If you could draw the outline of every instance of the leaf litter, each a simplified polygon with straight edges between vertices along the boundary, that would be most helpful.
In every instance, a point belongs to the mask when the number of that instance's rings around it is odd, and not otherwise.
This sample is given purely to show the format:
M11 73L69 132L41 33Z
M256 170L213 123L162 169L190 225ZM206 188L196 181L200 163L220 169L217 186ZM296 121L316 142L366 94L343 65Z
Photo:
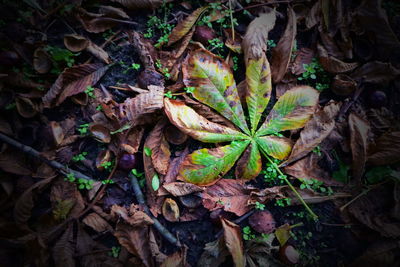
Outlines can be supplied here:
M396 265L394 254L399 233L399 198L398 140L400 128L397 122L399 64L396 49L399 45L398 4L393 1L362 1L353 5L340 1L312 1L308 3L262 3L258 1L197 1L115 0L104 6L78 1L58 6L51 2L3 3L1 27L0 78L0 136L1 202L3 210L1 230L7 253L3 262L9 265L22 264L69 266L81 265L186 266L232 265L237 266L325 265L336 266L339 262L355 266L362 264ZM19 258L13 257L20 246L28 248Z

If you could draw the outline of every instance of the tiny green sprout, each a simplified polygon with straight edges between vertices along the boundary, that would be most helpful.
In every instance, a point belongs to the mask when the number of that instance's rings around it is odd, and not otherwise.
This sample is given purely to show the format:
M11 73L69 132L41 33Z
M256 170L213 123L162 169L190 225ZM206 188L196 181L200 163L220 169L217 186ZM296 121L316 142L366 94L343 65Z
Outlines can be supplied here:
M185 92L189 94L189 93L193 93L195 91L195 87L185 87L184 90Z
M108 184L114 184L115 182L111 179L104 179L106 180L102 180L102 184L105 184L103 185Z
M257 201L255 204L255 209L258 210L264 210L265 208L265 204L263 204Z
M67 174L64 180L71 182L71 183L75 181L76 179L74 173L71 172Z
M100 164L102 165L99 165L105 169L105 170L110 171L112 168L113 164L114 163L110 161L106 161Z
M102 111L103 110L102 105L98 105L96 108L97 111Z
M220 205L224 205L224 202L220 199L215 202Z
M316 154L320 157L322 155L320 146L317 146L311 151Z
M85 156L89 153L87 152L83 152L77 155L73 156L72 161L77 162L85 160Z
M224 47L224 43L218 38L215 38L207 41L209 42L211 49L210 47L210 51L216 49L220 49Z
M233 62L233 70L236 71L238 70L238 57L237 56L233 56L232 58Z
M250 240L254 239L256 237L255 234L253 234L250 226L246 226L242 228L243 235L243 239L247 241Z
M136 169L132 169L131 172L134 176L138 178L143 177L144 173L142 172L140 172Z
M134 63L131 65L131 68L134 70L139 70L141 66L140 64Z
M79 131L80 135L86 135L88 133L88 129L89 125L87 122L86 124L82 124L78 126L77 130Z
M152 152L151 148L147 147L144 147L144 151L146 156L151 157L152 153Z
M271 48L273 48L277 46L277 45L274 40L270 39L272 40L267 40L267 46Z
M171 91L169 91L163 95L166 97L172 99L176 99L176 96L173 95Z
M121 247L118 246L118 247L113 246L111 249L111 252L110 250L109 255L115 258L118 258L121 250Z
M160 185L160 181L158 176L159 175L155 174L154 175L152 178L152 187L154 191L157 191L158 190Z
M291 199L289 198L284 198L280 199L276 199L276 201L275 205L281 207L285 207L290 205L291 201Z

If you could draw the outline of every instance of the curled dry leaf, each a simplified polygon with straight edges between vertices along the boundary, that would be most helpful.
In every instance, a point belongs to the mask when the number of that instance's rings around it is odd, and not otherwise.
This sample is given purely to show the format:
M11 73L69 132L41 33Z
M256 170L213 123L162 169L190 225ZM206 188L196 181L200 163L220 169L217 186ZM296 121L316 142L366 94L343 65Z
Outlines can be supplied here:
M208 5L203 7L199 8L194 11L188 16L183 20L177 24L169 36L168 46L169 46L176 42L185 36L192 28L201 15L208 9Z
M106 149L99 151L99 152L96 158L95 165L96 163L96 168L101 171L104 170L105 163L107 162L111 162L112 158L112 153L110 150Z
M64 35L64 44L67 48L68 49L73 52L79 52L83 50L86 50L107 64L109 64L111 61L107 52L105 51L100 47L86 38L82 36L75 34Z
M186 142L188 136L173 125L168 125L164 130L164 135L167 141L175 145L180 145Z
M82 8L78 8L78 11L76 15L77 18L81 23L85 30L92 33L100 33L110 29L120 23L129 23L129 21L125 20L127 15L121 17L121 12L115 12L109 13L110 9L107 10L107 14L101 14L93 13L89 12Z
M272 82L276 83L280 82L286 73L288 67L291 60L293 48L297 32L297 24L296 15L293 9L289 6L287 11L288 15L288 19L286 28L276 47L272 48L272 53L271 65L272 73Z
M361 66L354 71L350 76L355 80L360 81L368 83L381 84L387 84L393 80L400 75L400 69L393 67L390 63L386 63L377 61L372 61L374 62L369 62Z
M177 204L174 200L170 198L166 198L163 204L162 209L162 213L165 219L171 222L175 222L179 221L180 213L180 212L179 208Z
M296 142L288 159L284 162L283 167L305 156L321 143L327 136L331 133L335 126L335 121L336 117L339 112L341 105L340 103L330 102L322 109L318 111L314 114L312 119L305 125L304 129L300 132L300 138Z
M305 64L309 64L311 63L313 58L314 58L314 50L307 48L304 47L300 49L295 53L296 56L294 62L293 61L290 67L292 74L297 75L299 75L305 72L304 65Z
M229 251L232 257L235 267L244 267L245 265L245 260L243 244L241 229L239 226L227 220L222 218L221 220L224 232L224 238L225 244Z
M179 168L182 163L187 155L189 154L189 150L187 146L181 153L179 156L171 160L168 170L164 179L165 183L171 183L176 181L179 172Z
M398 152L400 151L400 133L398 130L393 132L389 132L384 134L377 139L375 145L372 147L370 155L368 157L368 162L374 165L386 165L395 163L399 161L400 159Z
M267 45L268 35L269 31L273 28L275 24L276 16L275 12L272 8L270 12L261 14L250 23L247 28L245 36L243 38L242 46L245 56L245 62L247 62L250 58L255 59L259 59L266 53L267 49Z
M356 81L349 76L345 74L337 74L334 78L331 85L331 90L336 94L342 96L347 96L353 93L357 89L357 85Z
M96 231L100 233L101 232L103 232L107 230L111 230L112 228L110 224L96 213L93 212L89 214L82 220L84 224L90 227Z
M168 183L163 185L164 189L174 196L183 196L188 195L194 193L203 191L204 190L200 187L196 185L189 183L175 182L171 182L173 183Z
M234 35L235 39L231 39L233 38L232 29L224 29L224 33L226 38L225 44L229 49L235 53L241 54L242 52L242 47L243 37L235 31Z
M350 132L350 143L352 154L352 166L353 178L358 182L359 182L364 172L365 164L367 159L368 136L370 129L369 123L354 113L350 113L348 120Z
M137 210L136 211L136 206L132 205L129 212L129 214L127 209L123 207L117 205L113 205L111 208L111 215L118 218L119 217L123 219L126 223L134 227L143 227L148 225L152 225L154 223L152 219L145 213L143 211Z
M334 57L329 55L325 48L322 45L318 44L318 54L320 63L326 72L333 73L333 74L350 72L351 71L355 69L359 64L355 62L353 63L347 63L340 60Z
M139 149L140 143L141 145L142 138L144 134L144 128L139 126L140 127L134 127L130 129L125 139L121 144L121 148L130 154L135 154Z
M110 143L111 139L111 137L110 130L106 127L103 125L99 123L94 123L89 126L89 130L92 136L98 141L104 143Z
M96 84L109 68L108 66L103 66L103 64L96 63L92 64L85 64L74 66L70 68L65 69L60 75L52 86L46 94L42 99L45 108L49 108L61 104L67 97L75 95L84 92L87 88L89 86Z
M52 64L51 59L50 57L42 47L38 47L34 52L33 59L33 66L36 71L41 74L44 74L49 72L51 68Z
M169 147L169 145L164 136L163 131L166 124L166 120L160 120L149 134L147 138L145 147L151 149L151 157L153 165L156 171L161 174L165 175L167 172L169 166L171 153Z
M36 104L31 100L29 98L19 97L15 100L17 110L20 115L25 118L30 118L34 117L37 113L38 112L38 108Z

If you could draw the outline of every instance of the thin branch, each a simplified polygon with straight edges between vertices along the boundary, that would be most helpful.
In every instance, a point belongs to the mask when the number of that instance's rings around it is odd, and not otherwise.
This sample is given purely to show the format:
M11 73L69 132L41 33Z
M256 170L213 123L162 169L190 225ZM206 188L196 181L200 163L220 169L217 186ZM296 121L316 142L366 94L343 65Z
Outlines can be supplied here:
M143 206L145 213L149 216L150 216L154 223L153 225L156 230L168 241L178 247L183 247L180 243L172 234L167 228L165 228L151 212L145 201L144 196L140 188L137 178L131 173L130 172L129 176L131 180L131 184L137 200L139 204Z
M29 146L23 144L1 133L0 134L0 141L2 141L38 159L44 162L50 166L56 169L57 171L66 176L70 173L73 173L75 178L89 180L93 180L93 179L78 171L71 169L67 166L65 166L62 164L54 160L49 160L43 156L42 156L40 152L36 150Z

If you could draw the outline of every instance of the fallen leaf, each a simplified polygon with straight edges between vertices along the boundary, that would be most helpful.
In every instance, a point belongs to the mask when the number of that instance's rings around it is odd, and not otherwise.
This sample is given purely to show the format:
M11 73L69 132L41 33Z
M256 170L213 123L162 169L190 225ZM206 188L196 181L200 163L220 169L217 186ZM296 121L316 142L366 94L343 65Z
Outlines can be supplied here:
M227 247L229 251L232 256L234 264L237 267L244 267L245 265L245 260L243 248L243 243L241 229L239 226L227 220L222 218L221 220L224 232L224 238L225 244Z
M218 239L205 245L204 250L198 262L198 266L220 266L225 260L229 255L229 252L224 243L223 237Z
M325 71L335 74L340 73L344 73L349 72L355 69L359 65L357 62L351 63L344 62L334 57L329 55L325 48L321 45L319 43L317 47L318 49L318 53L319 61Z
M393 80L400 75L400 70L394 67L390 63L386 63L377 61L372 61L374 62L369 62L363 65L358 68L351 74L351 78L355 80L360 81L367 83L382 84L387 84Z
M110 143L111 139L111 136L110 131L108 128L103 125L99 123L93 123L89 125L89 130L92 136L98 141L102 143Z
M296 15L293 9L289 6L287 10L288 15L288 19L286 28L276 47L272 48L271 70L272 80L275 84L276 83L280 82L286 73L288 67L291 60L293 47L297 32L297 24Z
M119 3L128 8L133 10L138 9L151 9L153 10L159 7L164 3L167 3L171 1L172 0L113 0L111 1Z
M337 74L333 79L331 86L331 90L336 94L340 96L348 96L354 93L357 88L357 83L354 79L349 76L345 74Z
M348 266L353 267L358 267L370 265L371 266L395 266L398 262L396 255L400 247L396 240L386 239L376 240L374 243L368 245L367 249Z
M52 185L50 193L50 201L53 208L53 216L60 221L64 221L66 218L73 217L79 215L83 211L85 207L85 203L83 198L81 194L78 190L76 185L66 181L62 178L58 178Z
M168 255L164 262L161 265L161 267L185 267L188 265L186 261L187 248L184 248L170 255Z
M167 221L174 222L175 222L179 221L180 213L180 212L179 208L177 204L174 200L170 198L166 198L163 204L162 209L162 213L164 217Z
M400 149L400 132L397 131L393 132L389 132L384 134L377 139L375 145L372 147L371 152L368 157L368 162L374 165L386 165L395 163L400 160L398 153Z
M166 124L166 120L160 120L149 134L146 140L146 147L152 150L151 156L154 167L159 174L165 175L169 167L171 153L169 147L169 145L164 136L163 131Z
M49 72L52 66L51 58L41 46L34 51L33 58L33 66L36 71L41 74L44 74Z
M232 29L224 29L224 33L226 38L225 45L232 51L236 53L241 54L242 52L242 46L243 38L240 34L235 31L234 38L235 36L235 39L231 39L233 38Z
M94 230L100 233L105 231L107 230L111 230L112 228L110 224L96 213L92 212L93 213L88 214L82 221L84 224L90 227Z
M245 243L245 248L246 266L251 267L265 266L274 267L280 267L283 265L274 258L272 252L277 247L272 246L272 242L276 239L274 234L269 234L267 238L258 238L250 240Z
M191 29L199 18L208 8L208 6L204 6L197 9L184 19L175 26L168 38L168 46L169 46L176 42L185 36Z
M280 244L280 246L284 246L289 239L290 239L291 235L291 227L290 225L286 223L287 224L282 225L276 229L274 233L276 237Z
M154 223L152 219L145 213L143 211L137 210L136 209L136 208L133 203L129 211L125 208L114 204L111 208L111 215L115 217L120 217L128 224L134 227L143 227L148 225L152 225Z
M38 108L36 104L31 100L27 98L19 97L15 100L16 107L19 114L20 115L25 118L29 118L27 119L34 117L38 112Z
M316 25L320 23L321 19L321 5L320 1L316 1L310 10L310 11L307 17L306 15L305 22L307 29L310 29Z
M0 169L1 169L6 172L19 175L30 175L34 172L32 170L27 163L25 155L14 149L11 148L7 148L0 152Z
M302 47L304 48L301 48L297 51L295 53L296 56L294 61L291 63L290 67L292 74L297 75L299 75L305 72L304 65L305 64L309 64L311 63L313 58L314 58L314 50L308 48Z
M245 36L243 38L242 47L244 52L245 58L245 62L248 62L249 59L259 59L265 54L267 50L267 46L268 34L271 29L275 26L276 15L274 10L269 11L271 12L261 14L250 23L247 28Z
M107 11L108 15L104 14L91 13L82 8L78 8L76 16L81 23L85 30L92 33L100 33L110 29L117 25L121 23L125 23L130 24L130 20L123 20L127 18L125 16L121 17L116 15L120 15L120 12L113 12L112 15Z
M173 125L168 125L164 130L164 135L167 141L172 144L177 145L181 145L187 141L188 136Z
M351 113L348 118L349 122L350 136L350 143L352 154L352 166L353 178L359 183L364 172L365 164L367 160L368 135L370 127L369 123L354 113Z
M92 64L84 64L65 69L60 75L52 86L46 94L42 99L44 107L48 108L60 105L67 97L75 95L84 92L87 88L89 86L96 84L105 73L109 67L98 63Z
M71 267L75 267L75 261L74 257L75 253L75 248L73 234L73 225L69 224L66 230L62 235L57 241L51 249L52 251L52 256L56 267L62 267L60 266Z
M82 36L74 34L64 35L64 44L67 48L68 49L73 52L79 52L83 50L86 50L96 57L101 60L107 64L111 63L108 53L94 43Z
M187 155L189 154L189 150L187 146L181 153L179 156L171 160L168 170L164 178L164 182L167 183L165 184L175 182L179 173L179 168L182 163Z
M168 192L174 196L183 196L188 195L194 193L203 191L204 190L200 187L191 183L173 182L172 183L168 183L163 185L163 188L168 191Z
M300 138L296 142L289 157L281 166L285 166L305 156L309 153L316 147L331 133L335 126L335 121L336 117L339 112L341 105L338 103L330 102L322 109L318 111L314 114L312 119L306 124L304 128L300 133Z

